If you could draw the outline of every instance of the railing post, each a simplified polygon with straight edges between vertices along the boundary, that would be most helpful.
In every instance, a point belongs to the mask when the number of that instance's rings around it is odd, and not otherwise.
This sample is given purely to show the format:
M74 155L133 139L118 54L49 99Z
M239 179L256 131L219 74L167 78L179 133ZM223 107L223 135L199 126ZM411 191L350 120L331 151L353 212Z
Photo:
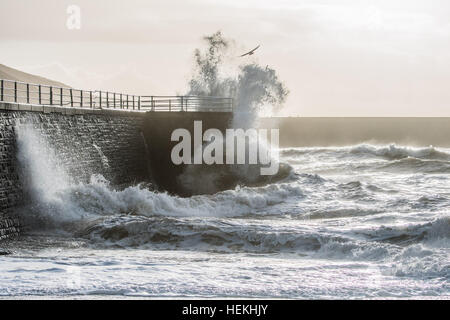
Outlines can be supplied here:
M0 101L1 101L5 100L3 99L4 97L4 80L1 80L0 87Z
M102 91L99 91L99 106L101 110L102 107Z
M115 110L116 106L116 94L114 91L113 96L113 107Z
M109 108L109 92L106 92L106 107Z
M183 107L184 101L183 100L183 96L181 96L181 111L183 111Z
M120 95L120 109L122 109L123 96L121 92Z
M82 109L83 105L83 90L80 90L80 106Z
M29 89L29 85L27 82L26 87L27 102L28 105L30 102L30 94Z
M42 103L41 94L41 85L39 85L38 88L38 95L39 105L43 104Z
M151 96L151 110L154 111L155 111L155 108L153 96Z
M63 89L61 86L60 91L60 106L63 106Z
M90 107L92 110L93 106L93 95L92 91L89 91Z
M53 105L53 89L51 85L50 88L50 97L49 101L50 105Z
M14 102L17 102L17 83L15 80L14 85Z
M126 98L127 96L126 102L126 106L128 110L129 107L129 96L127 93Z
M138 110L142 109L141 108L141 96L138 96Z
M132 98L133 96L132 106L133 104L133 110L135 110L135 97L133 94Z
M71 88L70 90L70 99L71 107L75 106L74 105L73 100L73 92Z

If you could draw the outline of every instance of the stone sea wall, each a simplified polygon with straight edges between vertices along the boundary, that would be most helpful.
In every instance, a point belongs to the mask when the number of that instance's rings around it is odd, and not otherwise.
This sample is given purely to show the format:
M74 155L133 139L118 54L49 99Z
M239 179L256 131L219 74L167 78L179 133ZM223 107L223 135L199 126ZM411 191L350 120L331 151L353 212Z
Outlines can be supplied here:
M14 113L8 113L0 111L0 240L3 240L11 236L18 234L19 230L19 223L18 219L10 218L8 214L20 201L22 197L22 190L20 185L17 166L15 158L16 152L16 143L14 131L15 117Z
M141 182L150 182L160 190L187 197L191 193L180 185L179 176L186 170L184 165L174 165L170 159L171 149L177 142L171 141L171 132L177 128L185 128L193 134L193 125L196 120L202 120L204 130L211 128L225 130L231 118L231 113L197 112L131 112L123 110L99 110L0 103L0 240L19 233L20 229L20 221L13 215L22 206L28 204L27 185L29 178L21 168L25 165L34 165L34 172L36 168L48 167L41 174L52 174L51 167L62 168L73 182L88 183L92 175L103 175L116 189ZM45 161L50 158L49 166L46 162L35 164L34 160ZM55 154L47 158L47 153Z
M145 143L141 130L144 119L144 114L135 113L105 112L92 113L56 112L48 113L42 112L11 110L0 110L0 240L18 234L20 227L20 222L12 213L13 209L23 204L26 198L22 184L26 177L21 176L18 159L18 143L17 136L18 126L32 129L35 134L47 141L68 173L75 181L88 182L92 174L101 174L116 186L125 185L147 180L148 176Z

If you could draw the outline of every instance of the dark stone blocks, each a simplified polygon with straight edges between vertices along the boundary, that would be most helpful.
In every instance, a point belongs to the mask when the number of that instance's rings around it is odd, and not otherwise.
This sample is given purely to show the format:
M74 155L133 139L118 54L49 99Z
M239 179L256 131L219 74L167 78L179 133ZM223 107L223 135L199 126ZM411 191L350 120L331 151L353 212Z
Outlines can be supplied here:
M92 174L101 174L114 185L125 185L147 180L148 176L145 145L141 129L143 125L145 114L112 114L78 114L46 113L23 111L0 110L0 240L19 234L19 221L11 216L14 208L24 204L25 200L17 157L18 148L15 129L17 125L31 125L37 134L43 137L58 158L58 164L62 165L69 176L76 182L88 183Z

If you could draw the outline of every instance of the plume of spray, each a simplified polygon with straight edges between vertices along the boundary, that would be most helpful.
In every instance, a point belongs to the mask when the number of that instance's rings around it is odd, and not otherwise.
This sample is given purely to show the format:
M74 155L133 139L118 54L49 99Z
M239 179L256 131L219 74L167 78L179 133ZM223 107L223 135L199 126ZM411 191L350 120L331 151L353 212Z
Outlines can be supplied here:
M241 64L237 64L235 52L235 42L223 37L222 33L219 31L211 35L203 38L207 45L206 50L202 51L199 49L195 49L195 67L193 76L189 83L189 90L188 94L193 95L228 97L232 97L234 100L233 128L250 128L254 126L259 112L262 108L269 109L269 111L275 112L281 109L289 93L288 89L279 79L275 70L267 66L263 67L253 61L248 63Z
M230 48L230 43L228 40L224 39L220 31L210 36L202 37L208 46L205 52L203 52L197 48L194 53L195 61L195 70L192 78L189 82L189 90L188 94L204 96L215 96L230 97L235 89L235 84L231 78L223 78L219 69L222 67L223 62L227 57L227 53Z
M288 89L279 79L275 70L267 66L263 67L256 62L239 63L241 59L247 60L249 58L236 58L235 41L225 38L219 30L211 35L203 37L206 46L205 50L196 49L194 54L195 60L193 76L189 82L189 90L188 95L213 96L220 97L232 97L234 102L233 117L230 126L234 128L248 129L257 127L257 120L260 109L273 113L281 109L289 93ZM194 166L187 166L186 170L180 177L180 181L185 188L195 193L204 193L204 187L201 191L198 186L204 186L204 181L209 181L207 188L208 192L215 192L220 189L221 181L230 180L230 174L240 181L255 182L259 177L259 168L251 165L235 165L228 167L228 172L218 171L213 168L198 168ZM247 144L254 144L259 142L250 139ZM259 144L260 147L270 148L268 146Z
M57 152L51 148L44 135L40 134L36 128L31 124L24 123L16 125L15 129L17 137L18 149L17 157L20 165L20 179L23 186L25 197L32 203L31 207L25 209L27 212L21 215L26 224L30 226L35 225L47 226L56 221L66 220L69 215L58 215L57 212L72 212L69 207L69 204L65 203L60 196L69 187L72 182L71 178L60 161L58 161Z

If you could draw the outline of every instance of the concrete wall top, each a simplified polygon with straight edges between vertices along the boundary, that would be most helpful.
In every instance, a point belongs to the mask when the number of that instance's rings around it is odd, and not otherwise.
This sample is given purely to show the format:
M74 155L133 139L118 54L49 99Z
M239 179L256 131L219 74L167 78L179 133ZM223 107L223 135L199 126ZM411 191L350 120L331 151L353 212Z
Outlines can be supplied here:
M115 116L144 117L147 112L132 110L108 109L99 109L79 108L75 107L53 106L48 106L28 104L14 103L4 102L0 102L0 110L19 111L27 111L47 113L58 113L66 115L82 115L86 114L99 115Z
M94 109L73 107L55 106L47 106L31 104L0 102L0 110L19 111L27 111L49 113L58 113L66 115L78 115L89 114L113 116L145 117L146 115L152 118L171 118L175 119L180 118L207 118L212 116L220 118L226 117L227 119L233 113L229 112L218 112L174 111L169 112L163 111L150 111L126 109Z

